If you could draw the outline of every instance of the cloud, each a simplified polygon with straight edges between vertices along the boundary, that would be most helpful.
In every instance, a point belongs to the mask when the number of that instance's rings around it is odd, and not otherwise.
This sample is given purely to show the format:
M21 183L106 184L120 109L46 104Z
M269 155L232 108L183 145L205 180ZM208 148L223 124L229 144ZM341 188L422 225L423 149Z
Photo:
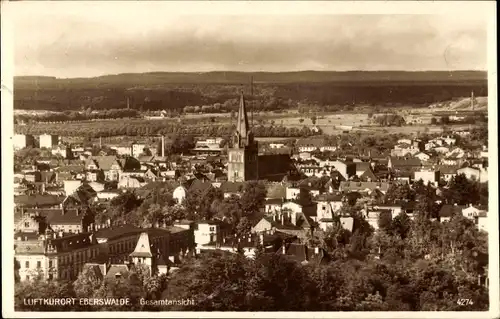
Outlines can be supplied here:
M165 14L154 8L110 14L109 10L95 10L95 5L92 10L44 10L33 12L27 10L16 12L14 23L15 37L15 66L17 75L52 75L62 77L89 76L113 73L161 71L200 71L223 70L258 71L286 71L310 69L321 70L429 70L486 69L486 21L480 16L462 20L452 15L327 15L211 15L205 14L179 15Z

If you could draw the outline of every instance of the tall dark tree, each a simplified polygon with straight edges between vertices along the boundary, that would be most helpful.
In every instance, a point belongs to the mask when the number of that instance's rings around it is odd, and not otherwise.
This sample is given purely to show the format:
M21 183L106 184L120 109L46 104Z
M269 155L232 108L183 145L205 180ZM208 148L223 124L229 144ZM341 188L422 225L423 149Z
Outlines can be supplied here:
M447 188L444 193L444 196L448 204L454 204L463 205L474 204L478 204L480 199L480 190L479 185L477 182L469 180L463 173L459 175L453 176L449 183Z
M264 204L267 192L265 186L261 183L257 181L251 181L247 182L246 181L240 201L243 214L245 216L251 217L256 215L264 208Z

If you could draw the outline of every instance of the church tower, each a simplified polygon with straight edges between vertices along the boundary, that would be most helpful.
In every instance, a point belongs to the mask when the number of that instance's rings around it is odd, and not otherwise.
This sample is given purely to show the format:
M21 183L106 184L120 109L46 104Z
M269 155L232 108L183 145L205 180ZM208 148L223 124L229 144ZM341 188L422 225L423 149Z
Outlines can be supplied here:
M250 128L249 125L243 93L241 92L239 109L237 119L236 130L233 135L232 140L232 146L228 150L228 181L235 182L239 182L258 179L258 145Z

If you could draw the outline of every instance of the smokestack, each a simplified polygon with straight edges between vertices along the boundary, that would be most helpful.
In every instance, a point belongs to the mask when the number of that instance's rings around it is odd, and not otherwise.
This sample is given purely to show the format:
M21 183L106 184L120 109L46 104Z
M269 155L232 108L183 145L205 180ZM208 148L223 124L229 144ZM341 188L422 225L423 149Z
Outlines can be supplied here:
M472 90L471 95L471 110L474 110L474 93Z
M100 135L99 140L99 145L101 149L102 147L102 138Z
M161 139L161 144L162 142L161 149L161 154L163 158L165 155L165 144L164 137L162 134Z
M130 109L129 97L127 97L127 109Z

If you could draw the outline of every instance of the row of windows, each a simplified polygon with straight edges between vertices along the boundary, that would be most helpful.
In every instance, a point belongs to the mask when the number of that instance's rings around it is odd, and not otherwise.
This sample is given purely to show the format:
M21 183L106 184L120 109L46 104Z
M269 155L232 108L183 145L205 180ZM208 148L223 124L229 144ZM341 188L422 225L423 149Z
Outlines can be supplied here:
M42 264L42 262L40 261L36 261L36 268L41 268ZM30 267L30 261L25 261L25 268L29 269ZM53 262L54 261L50 260L48 262L48 267L51 268L53 267Z
M25 268L29 269L30 267L30 263L29 261L25 261ZM41 268L41 261L37 261L36 264L36 268ZM51 264L51 261L50 262Z
M109 249L112 254L118 253L118 254L123 252L125 251L129 251L135 248L135 244L133 240L130 240L126 242L121 242L114 244L110 245Z
M66 264L74 262L78 263L87 261L88 260L97 256L98 249L94 249L90 250L89 248L89 250L77 252L75 255L71 254L64 256L61 257L61 262L62 264Z

